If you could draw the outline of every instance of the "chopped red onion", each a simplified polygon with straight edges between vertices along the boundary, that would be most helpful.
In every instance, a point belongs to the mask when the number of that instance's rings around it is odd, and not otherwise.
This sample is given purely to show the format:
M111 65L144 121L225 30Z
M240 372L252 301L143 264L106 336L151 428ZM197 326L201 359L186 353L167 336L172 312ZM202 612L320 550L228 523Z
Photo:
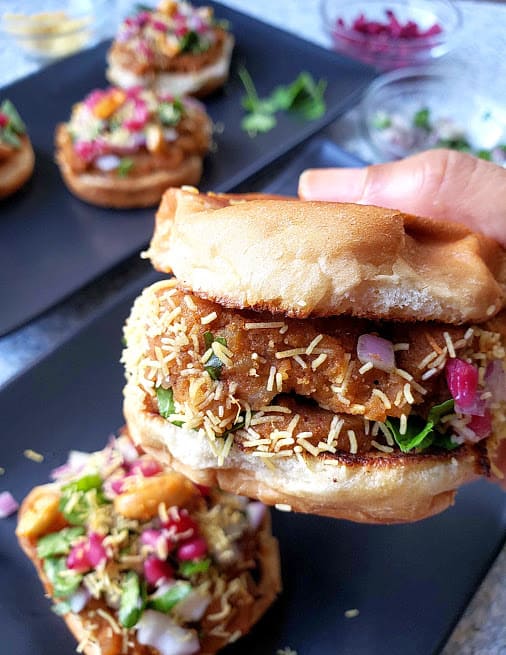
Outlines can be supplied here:
M250 527L253 531L257 531L262 523L263 520L266 513L266 508L264 504L260 502L255 501L249 503L246 507L246 511Z
M186 629L179 626L168 616L160 612L148 609L144 611L141 618L137 624L137 639L140 644L144 645L148 645L159 651L161 655L192 655L200 650L200 644L197 635L195 631Z
M18 510L19 506L18 502L15 499L9 491L5 491L0 493L0 519L6 518L14 513Z
M388 372L392 371L395 367L395 356L392 342L372 334L364 334L359 337L357 344L357 355L359 360L364 364L369 362L373 364L374 368Z
M133 475L141 475L144 477L151 477L159 473L163 470L161 465L153 459L145 457L147 458L140 458L133 462L130 467L129 473Z
M455 406L458 411L465 414L480 413L479 407L478 388L478 368L474 365L457 358L450 358L446 364L446 377L449 390L455 402Z
M501 360L494 360L488 364L485 375L486 389L492 393L492 398L494 402L501 402L506 401L506 373L503 364Z

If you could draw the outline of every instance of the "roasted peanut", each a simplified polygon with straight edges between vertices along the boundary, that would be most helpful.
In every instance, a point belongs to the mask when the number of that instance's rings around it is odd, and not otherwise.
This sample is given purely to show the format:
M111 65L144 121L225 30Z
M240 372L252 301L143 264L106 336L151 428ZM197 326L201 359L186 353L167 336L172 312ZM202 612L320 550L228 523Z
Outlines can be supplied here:
M56 527L56 529L62 524L63 518L58 508L60 495L57 491L46 486L38 486L33 489L24 501L20 511L16 533L18 537L24 537L32 540L42 536L49 532Z
M149 520L157 515L160 504L164 503L166 507L177 506L184 506L198 491L194 485L181 474L173 471L152 477L141 478L125 492L117 496L114 501L115 510L126 518L144 521Z

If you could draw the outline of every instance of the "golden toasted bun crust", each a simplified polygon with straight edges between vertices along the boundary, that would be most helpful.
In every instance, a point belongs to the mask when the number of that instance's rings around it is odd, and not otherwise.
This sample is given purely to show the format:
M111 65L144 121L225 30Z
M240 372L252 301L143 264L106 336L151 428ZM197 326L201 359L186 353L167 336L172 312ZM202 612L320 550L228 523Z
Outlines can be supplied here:
M205 435L175 426L150 410L146 392L129 382L124 391L124 412L131 436L143 449L199 484L216 485L225 490L258 499L270 505L281 504L290 506L294 511L317 514L366 523L387 523L412 522L441 512L453 503L457 488L486 472L488 461L478 448L464 447L449 453L418 455L388 454L348 455L306 457L307 466L295 457L278 459L272 469L234 444L223 465L219 465Z
M7 197L16 191L31 177L34 168L35 158L32 146L30 140L27 135L21 136L21 147L13 152L7 159L0 161L0 198Z
M225 36L221 54L216 60L207 65L192 71L182 72L176 72L154 71L140 75L125 67L122 63L122 58L113 48L108 52L106 76L110 83L121 88L130 88L136 86L141 86L152 89L160 95L191 95L201 98L210 94L225 84L229 76L230 63L235 39L229 34Z
M196 293L230 307L258 309L300 317L348 314L364 317L399 320L435 320L453 324L485 320L500 310L505 300L506 270L505 251L495 242L456 223L449 224L378 207L339 203L262 199L240 202L238 197L231 201L226 197L212 197L184 190L169 189L162 199L149 252L153 265L160 271L171 272Z
M175 169L158 170L145 175L120 178L96 171L80 173L74 172L65 157L63 149L57 148L56 157L63 179L71 192L82 200L94 205L116 208L150 207L157 204L165 191L168 187L188 184L194 186L201 178L203 165L202 158L196 154L188 157ZM60 133L67 128L63 125L59 125L57 132L57 143L61 138Z
M267 512L257 534L257 548L255 556L259 569L259 574L256 582L251 581L251 592L241 591L225 626L227 634L232 635L238 631L244 636L252 628L274 601L281 590L281 575L278 542L272 535L270 516ZM124 655L122 635L111 634L109 622L96 612L97 607L107 612L107 607L102 600L91 599L85 609L79 613L68 612L63 617L69 629L79 644L84 643L83 652L87 655L95 655L107 652L108 655ZM37 539L45 534L61 529L65 525L53 517L53 521L30 537L25 534L24 526L20 529L24 517L36 508L40 499L46 496L53 496L57 491L55 484L46 484L34 488L23 501L18 513L18 526L17 535L21 548L32 562L37 572L47 594L51 595L52 588L36 552ZM216 624L207 620L204 615L202 627L200 655L213 655L230 642L227 636L215 636L209 633ZM128 640L134 645L129 646L127 655L153 655L159 651L149 646L140 645L135 637ZM97 625L94 637L94 642L88 641L89 633L85 626L86 622ZM211 604L205 615L219 611L222 607Z

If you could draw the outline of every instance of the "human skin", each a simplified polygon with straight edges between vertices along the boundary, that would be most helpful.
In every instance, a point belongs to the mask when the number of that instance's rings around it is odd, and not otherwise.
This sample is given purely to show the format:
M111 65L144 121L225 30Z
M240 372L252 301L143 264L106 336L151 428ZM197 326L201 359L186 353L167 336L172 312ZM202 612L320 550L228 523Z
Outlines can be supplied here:
M405 212L440 219L457 221L496 240L506 248L506 169L464 153L436 148L399 161L354 169L343 168L313 169L304 171L299 180L299 196L306 200L325 200L371 204L398 209Z

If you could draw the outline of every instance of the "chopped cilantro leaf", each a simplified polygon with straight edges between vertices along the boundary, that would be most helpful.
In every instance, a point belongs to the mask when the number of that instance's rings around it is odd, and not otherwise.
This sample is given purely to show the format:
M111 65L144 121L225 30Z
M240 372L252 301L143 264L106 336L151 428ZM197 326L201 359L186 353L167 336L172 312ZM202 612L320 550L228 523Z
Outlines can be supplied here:
M224 364L214 352L206 363L204 367L207 372L213 380L220 380L222 369ZM204 332L204 339L206 350L212 347L212 342L217 342L224 346L227 346L226 338L220 337L216 337L209 331Z
M186 561L181 562L179 566L179 573L184 577L188 578L194 575L207 572L210 566L211 562L210 558L205 558L205 559Z
M123 582L119 608L118 613L119 622L126 628L131 628L135 626L140 619L145 606L145 592L141 585L139 575L134 571L128 571Z
M26 132L26 127L19 114L14 106L10 100L4 100L0 107L0 111L8 117L9 121L8 127L12 129L16 134L21 135Z
M119 177L127 177L134 167L134 162L131 158L123 157L120 161L116 170Z
M155 592L148 600L148 607L164 613L168 613L182 600L192 591L192 587L190 583L182 581L178 581L172 586L161 592Z
M177 100L172 101L174 102L167 102L165 101L161 103L158 108L158 114L161 121L163 125L168 126L174 126L178 124L181 119L182 115L184 111L184 107L182 103Z
M422 108L415 113L413 119L413 126L429 131L431 130L430 117L430 112L429 108Z
M454 401L450 399L438 405L433 406L428 415L426 423L419 417L413 416L409 418L405 434L401 434L399 428L399 421L396 419L388 419L385 423L397 444L402 452L409 452L414 449L425 449L432 445L447 449L454 447L453 442L446 436L436 431L435 428L443 416L453 411ZM448 444L452 444L450 448Z
M87 520L90 510L93 505L101 505L107 502L102 491L102 478L97 474L89 474L62 487L59 508L66 519L73 525L83 525Z
M53 593L56 598L65 598L71 595L76 591L80 584L82 579L82 574L67 569L65 557L58 558L54 557L44 558L43 565L44 571L53 588Z
M184 34L181 38L179 42L181 52L188 52L194 54L199 54L209 49L209 45L206 41L202 40L197 32L190 30Z
M281 111L290 112L305 120L314 120L321 117L325 113L326 107L324 95L327 84L325 80L315 81L309 73L303 72L290 84L277 86L266 99L259 97L252 79L247 69L242 66L239 70L239 76L247 93L242 99L242 105L249 114L241 120L241 128L248 132L251 137L259 133L270 131L277 123L275 114Z
M160 415L166 419L170 419L168 418L176 412L175 407L173 395L173 390L170 388L166 389L162 387L156 387L156 393L159 411ZM182 422L177 420L175 421L171 421L171 423L181 428Z
M21 141L19 137L9 124L4 128L0 130L0 141L2 141L8 145L14 148L18 149L21 145Z
M67 528L64 528L58 532L48 534L39 539L37 543L37 556L42 559L46 558L50 556L68 554L72 543L79 537L84 534L84 529L81 527L71 527Z

